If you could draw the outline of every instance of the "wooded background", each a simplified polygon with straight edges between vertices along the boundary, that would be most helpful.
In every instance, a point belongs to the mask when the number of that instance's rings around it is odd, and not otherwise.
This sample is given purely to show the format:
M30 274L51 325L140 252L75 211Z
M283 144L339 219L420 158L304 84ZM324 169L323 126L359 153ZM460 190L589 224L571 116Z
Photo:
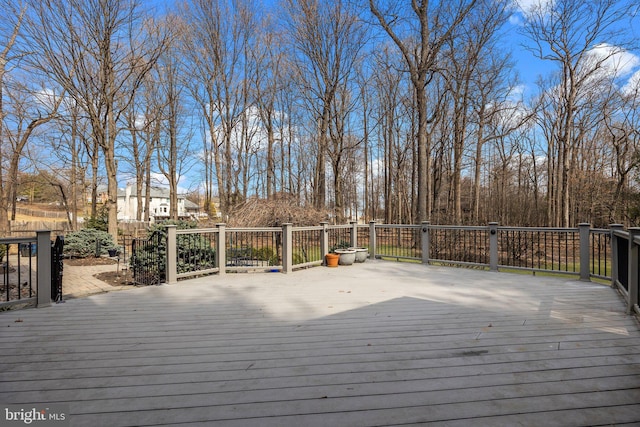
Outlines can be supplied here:
M171 215L176 216L177 194L187 189L205 210L227 221L249 199L279 200L324 212L336 223L357 219L397 223L484 224L493 220L505 225L570 226L586 221L597 227L615 223L639 225L640 72L629 78L629 59L638 47L632 28L638 25L638 5L633 1L593 0L558 0L519 10L512 0L472 0L387 2L380 0L283 0L264 3L246 0L139 2L128 0L0 0L4 16L0 28L0 230L6 230L18 197L43 182L52 188L68 211L80 212L89 198L92 218L99 214L99 186L107 186L106 206L111 234L115 234L117 185L133 181L140 204L150 186L161 180L171 191ZM525 98L513 63L510 20L516 15L522 20L518 30L526 42L519 48L550 64L550 71L538 79L536 93ZM219 212L214 212L213 198L219 198ZM138 208L142 221L150 214Z

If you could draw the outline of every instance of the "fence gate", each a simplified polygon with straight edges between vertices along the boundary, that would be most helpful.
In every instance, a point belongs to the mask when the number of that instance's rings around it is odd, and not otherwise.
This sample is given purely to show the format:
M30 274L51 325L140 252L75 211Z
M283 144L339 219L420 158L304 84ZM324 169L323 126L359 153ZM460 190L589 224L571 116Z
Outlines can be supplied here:
M133 278L135 283L141 285L162 284L166 279L166 238L164 234L159 232L155 232L147 239L134 239L132 242L132 252L130 265L133 272Z

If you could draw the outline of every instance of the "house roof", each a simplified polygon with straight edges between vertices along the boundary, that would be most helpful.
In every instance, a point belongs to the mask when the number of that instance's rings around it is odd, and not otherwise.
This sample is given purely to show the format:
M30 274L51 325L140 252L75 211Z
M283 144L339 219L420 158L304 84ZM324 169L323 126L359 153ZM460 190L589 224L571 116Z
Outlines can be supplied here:
M186 210L196 210L200 208L199 205L187 199L185 199L184 204Z
M161 187L156 187L152 186L150 190L150 194L152 198L170 198L170 189ZM126 189L122 188L118 188L118 197L126 197ZM178 199L183 199L186 197L182 194L178 194ZM144 196L146 190L143 186L142 192L142 196ZM136 197L135 191L132 190L131 196Z

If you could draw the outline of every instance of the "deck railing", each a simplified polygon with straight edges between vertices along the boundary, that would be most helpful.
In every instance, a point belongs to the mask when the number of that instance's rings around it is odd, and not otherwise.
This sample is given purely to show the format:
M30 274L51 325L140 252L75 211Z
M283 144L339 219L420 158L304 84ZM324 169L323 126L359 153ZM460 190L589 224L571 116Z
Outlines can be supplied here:
M428 225L429 233L429 251L426 256L430 263L438 262L443 264L464 265L485 266L489 266L489 240L490 232L487 227L476 227L468 226L464 227Z
M225 264L226 271L254 271L259 270L280 271L282 267L281 261L282 257L282 236L283 232L282 228L273 227L271 228L230 228L226 229Z
M54 300L60 298L59 289L56 281L61 272L58 266L53 264L52 251L53 245L50 239L51 231L38 231L35 236L29 237L0 238L0 248L1 260L0 267L2 271L0 289L0 310L17 305L28 305L40 307L51 306L52 296ZM56 274L52 274L52 267L57 267Z
M324 257L326 253L323 249L323 240L327 234L327 228L320 226L312 227L296 227L291 229L291 233L292 259L291 258L292 266L299 268L308 267L322 264Z
M637 281L638 247L640 232L622 230L622 226L613 226L609 229L592 229L589 224L581 224L575 228L504 227L492 222L486 226L456 226L432 225L427 222L417 225L372 224L366 225L353 224L332 226L326 223L312 227L294 227L290 224L268 228L227 228L221 223L214 229L176 230L174 226L168 226L168 260L167 282L172 283L178 279L202 274L253 271L288 272L298 269L322 264L326 253L337 247L368 247L370 258L431 264L468 266L496 271L522 270L538 273L573 275L582 280L611 280L627 297L630 309L638 305Z
M398 225L383 224L379 225L375 225L375 238L376 246L373 252L376 258L388 259L397 261L404 260L416 260L421 258L421 229L420 225Z
M611 275L612 285L618 289L625 299L628 313L634 312L640 315L640 297L639 293L640 281L640 276L638 270L640 262L640 228L631 228L627 231L623 230L621 225L612 226L611 243L612 258Z

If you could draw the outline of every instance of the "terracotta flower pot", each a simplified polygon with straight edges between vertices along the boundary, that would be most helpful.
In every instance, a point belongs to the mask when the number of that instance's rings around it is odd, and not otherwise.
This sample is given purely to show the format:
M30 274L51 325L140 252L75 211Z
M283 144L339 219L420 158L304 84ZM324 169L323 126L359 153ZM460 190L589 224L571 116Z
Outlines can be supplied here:
M338 265L339 260L340 256L337 254L333 253L329 253L325 255L326 265L328 267L337 267Z

